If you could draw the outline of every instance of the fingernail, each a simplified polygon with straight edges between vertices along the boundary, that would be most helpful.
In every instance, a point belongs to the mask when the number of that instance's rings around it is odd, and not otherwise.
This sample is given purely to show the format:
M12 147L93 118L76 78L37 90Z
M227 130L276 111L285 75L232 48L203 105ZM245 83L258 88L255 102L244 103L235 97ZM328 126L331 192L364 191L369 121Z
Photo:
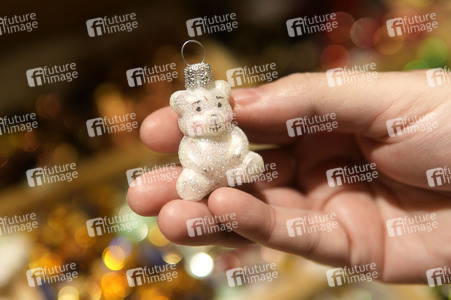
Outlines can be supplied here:
M232 91L232 96L235 102L235 105L246 105L255 102L259 99L260 95L259 94L255 88L245 88L241 89L237 89Z

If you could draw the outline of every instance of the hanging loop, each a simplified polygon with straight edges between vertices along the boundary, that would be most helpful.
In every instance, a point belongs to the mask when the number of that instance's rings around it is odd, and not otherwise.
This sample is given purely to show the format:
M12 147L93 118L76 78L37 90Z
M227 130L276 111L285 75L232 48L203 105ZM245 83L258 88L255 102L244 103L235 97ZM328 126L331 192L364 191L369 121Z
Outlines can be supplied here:
M185 46L189 43L195 43L201 46L203 50L203 58L201 62L202 63L204 63L206 56L206 50L203 44L200 42L196 40L187 40L182 46L181 51L181 55L182 59L186 64L186 65L190 66L192 64L189 64L186 60L184 56L184 50Z

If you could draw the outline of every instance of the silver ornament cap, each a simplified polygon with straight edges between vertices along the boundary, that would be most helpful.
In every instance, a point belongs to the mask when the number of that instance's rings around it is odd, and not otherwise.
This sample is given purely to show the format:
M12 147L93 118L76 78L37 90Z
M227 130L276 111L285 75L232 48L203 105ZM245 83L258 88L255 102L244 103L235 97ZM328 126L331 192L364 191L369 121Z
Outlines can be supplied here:
M199 86L201 87L208 88L213 84L214 78L212 74L210 64L202 62L200 63L192 64L187 66L184 70L185 80L185 87L186 89L190 88L191 89L195 88Z
M182 45L181 52L181 56L183 60L188 66L184 69L185 81L185 89L193 89L197 87L209 88L213 86L214 82L214 79L212 74L210 65L204 62L206 55L206 50L202 43L196 40L188 40ZM195 43L202 47L203 51L203 58L200 63L190 64L185 60L184 54L184 50L185 46L190 43Z

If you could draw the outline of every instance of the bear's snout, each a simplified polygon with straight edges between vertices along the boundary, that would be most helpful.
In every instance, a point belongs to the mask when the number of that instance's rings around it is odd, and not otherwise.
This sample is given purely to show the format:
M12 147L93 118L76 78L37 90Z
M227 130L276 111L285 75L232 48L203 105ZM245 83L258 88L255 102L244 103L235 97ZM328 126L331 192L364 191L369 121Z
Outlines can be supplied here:
M208 125L209 131L210 134L215 135L221 133L229 127L230 126L226 126L231 122L231 118L227 114L220 111L212 111L214 112L209 112L206 116L206 121Z

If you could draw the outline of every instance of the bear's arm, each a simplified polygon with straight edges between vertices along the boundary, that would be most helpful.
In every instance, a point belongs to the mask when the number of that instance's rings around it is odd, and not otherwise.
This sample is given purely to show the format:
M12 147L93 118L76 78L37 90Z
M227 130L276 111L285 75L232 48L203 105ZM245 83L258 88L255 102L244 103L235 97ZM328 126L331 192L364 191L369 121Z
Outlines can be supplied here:
M198 152L199 150L196 144L197 143L190 143L189 138L185 137L183 137L179 147L179 159L181 164L184 168L188 168L192 169L197 167L199 165L199 161L196 161L197 157L196 155L191 155L194 153Z
M235 126L233 131L232 132L232 137L230 145L229 152L231 156L238 159L242 158L241 155L246 155L249 150L249 143L247 138L243 131L239 128L240 127Z

